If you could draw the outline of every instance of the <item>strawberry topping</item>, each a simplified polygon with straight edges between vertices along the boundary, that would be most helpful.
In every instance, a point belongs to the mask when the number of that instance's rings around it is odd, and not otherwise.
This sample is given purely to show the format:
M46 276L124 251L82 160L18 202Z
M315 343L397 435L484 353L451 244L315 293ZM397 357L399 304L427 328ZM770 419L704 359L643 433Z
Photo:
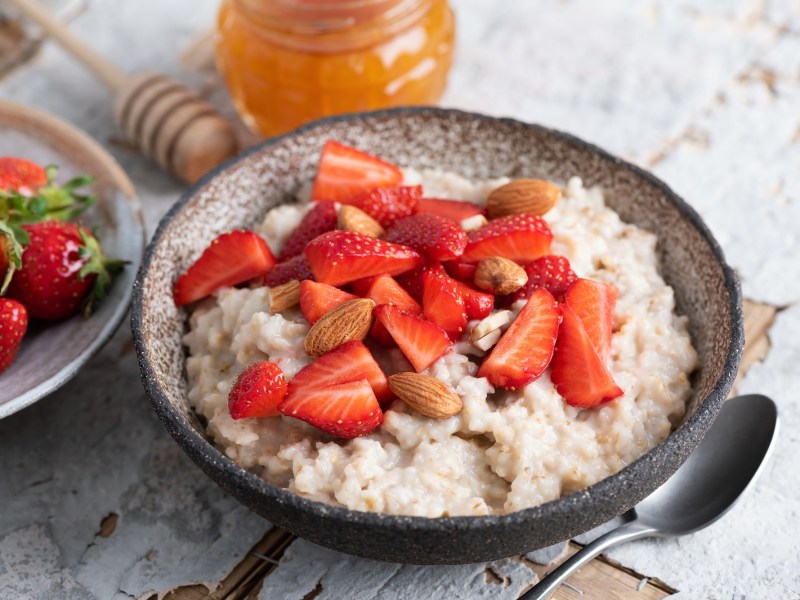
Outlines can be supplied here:
M521 264L526 264L549 252L552 239L552 233L548 225L541 217L529 214L516 214L492 220L479 229L470 233L468 237L468 244L461 258L465 261L477 262L485 258L496 256L507 258Z
M344 203L352 205L360 209L374 219L385 229L389 227L398 219L412 215L422 194L422 188L418 186L397 186L393 187L378 188L347 200L343 200Z
M442 266L438 265L427 269L423 275L423 311L426 318L439 326L453 339L459 338L467 326L467 316L464 299L459 289L459 284L447 275Z
M590 408L617 398L625 392L615 384L611 374L598 353L580 318L568 304L561 304L562 321L559 329L558 338L552 362L551 379L557 390L571 406Z
M464 308L468 319L482 319L488 316L495 306L495 296L490 293L486 293L475 289L469 285L460 281L454 280L457 288L464 301Z
M305 280L300 283L300 308L303 315L308 322L312 325L323 316L330 311L343 303L358 298L356 296L329 285L308 280Z
M391 276L380 276L375 278L372 285L365 296L373 300L378 305L393 305L408 313L418 315L422 315L422 308ZM395 344L393 339L380 321L376 320L370 333L373 339L385 346L391 346Z
M606 361L609 355L613 328L614 312L619 294L618 289L613 285L586 279L579 279L570 285L566 291L565 302L575 313L580 319L601 360Z
M556 255L547 255L536 259L524 267L528 277L528 282L514 294L514 301L528 298L532 291L538 288L545 288L554 296L557 301L563 301L565 293L570 284L579 278L572 270L569 262L565 257Z
M312 200L330 200L344 202L362 193L381 187L400 185L403 174L394 166L376 157L356 149L334 141L328 141L323 149L312 192Z
M283 262L274 265L266 274L262 279L263 284L270 287L275 287L286 283L292 280L302 281L306 280L310 280L314 278L306 256L302 254Z
M511 390L518 389L540 377L550 363L553 353L559 326L559 315L555 300L549 292L540 288L532 293L530 299L483 363L478 373L478 377L485 377L495 386Z
M417 214L397 220L387 231L383 238L384 240L413 247L433 260L450 260L458 257L462 254L467 243L467 235L458 223L450 219L433 214Z
M307 243L323 233L337 229L337 212L334 203L329 201L316 202L312 209L306 214L287 240L278 258L281 262L298 255L302 253Z
M249 366L239 374L229 394L228 401L229 411L233 419L275 416L279 414L278 406L285 396L287 391L287 384L282 371L277 364L267 361L262 361Z
M328 284L338 286L366 277L378 275L394 275L421 267L424 262L423 257L412 248L375 239L362 234L346 231L333 231L320 236L307 245L305 255L316 280Z
M394 306L388 305L376 306L374 314L396 342L402 352L417 372L423 371L441 357L451 347L451 342L446 332L439 326L418 316L406 312Z
M460 223L463 220L479 214L484 214L486 209L471 202L458 200L430 198L421 198L418 203L416 213L429 213L438 215Z

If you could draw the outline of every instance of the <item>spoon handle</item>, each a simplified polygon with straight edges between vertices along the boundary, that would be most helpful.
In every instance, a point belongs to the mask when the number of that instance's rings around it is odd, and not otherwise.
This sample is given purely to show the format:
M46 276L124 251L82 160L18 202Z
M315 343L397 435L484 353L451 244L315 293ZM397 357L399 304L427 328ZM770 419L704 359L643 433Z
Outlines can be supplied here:
M572 556L525 594L521 596L518 600L544 600L557 590L562 583L579 568L610 547L617 544L652 535L657 531L653 528L645 526L633 520L603 535L581 549Z

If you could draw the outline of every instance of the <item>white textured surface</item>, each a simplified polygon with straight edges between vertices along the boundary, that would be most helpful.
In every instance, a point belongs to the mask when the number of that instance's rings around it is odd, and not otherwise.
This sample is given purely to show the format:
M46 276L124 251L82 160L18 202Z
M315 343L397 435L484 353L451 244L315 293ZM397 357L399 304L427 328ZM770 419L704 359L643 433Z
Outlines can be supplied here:
M510 0L501 4L478 0L456 0L461 42L445 105L520 118L565 129L652 168L703 214L742 277L746 296L786 306L772 330L773 349L764 364L751 370L742 389L770 394L781 406L782 432L774 459L752 495L714 527L681 540L644 542L615 550L612 556L646 575L660 578L681 591L681 599L800 599L799 500L800 413L794 396L800 384L800 265L800 2L796 0L604 0ZM138 382L135 360L124 329L78 378L51 397L0 424L0 598L124 598L185 583L218 580L269 527L208 482L171 440L152 414ZM288 549L284 562L267 580L268 597L301 598L320 584L320 598L512 598L533 576L522 564L503 560L491 567L510 581L507 586L487 583L484 566L436 568L401 567L350 558L297 541ZM51 111L77 124L104 143L126 168L142 196L150 231L183 187L120 144L111 122L110 95L56 47L48 44L30 64L0 82L0 95ZM156 69L180 76L176 55L212 22L216 0L91 0L87 12L73 23L76 32L128 70ZM116 531L108 538L97 537L101 519L112 511L120 515Z

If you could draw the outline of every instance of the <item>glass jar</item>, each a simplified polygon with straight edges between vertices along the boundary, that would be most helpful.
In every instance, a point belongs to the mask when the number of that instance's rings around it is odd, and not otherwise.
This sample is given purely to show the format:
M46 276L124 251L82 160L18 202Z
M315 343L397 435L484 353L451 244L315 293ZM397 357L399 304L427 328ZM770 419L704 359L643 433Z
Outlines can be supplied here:
M313 119L335 114L404 105L434 104L441 98L451 64L454 41L454 17L447 0L222 0L217 22L216 59L238 111L248 125L267 136L285 132Z

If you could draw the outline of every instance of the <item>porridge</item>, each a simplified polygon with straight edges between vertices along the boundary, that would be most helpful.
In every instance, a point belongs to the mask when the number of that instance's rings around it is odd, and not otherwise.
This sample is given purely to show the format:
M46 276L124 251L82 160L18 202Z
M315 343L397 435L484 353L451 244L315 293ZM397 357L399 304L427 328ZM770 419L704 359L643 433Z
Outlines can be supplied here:
M412 317L395 306L354 299L367 294L353 280L339 285L339 308L361 306L378 316L364 344L354 341L318 352L320 366L351 347L373 355L385 375L421 372L436 378L451 393L437 396L441 402L421 406L400 387L403 378L389 377L390 389L370 376L330 383L339 395L366 393L382 402L375 422L358 430L352 439L337 439L316 420L288 417L284 405L262 417L233 419L232 390L244 368L264 360L273 363L288 383L288 397L312 377L294 377L315 362L317 337L309 349L310 320L329 320L325 309L307 320L308 305L270 306L284 300L266 285L225 286L195 304L185 339L190 403L204 419L210 436L228 457L272 483L307 498L357 510L423 516L500 514L535 506L591 485L619 471L665 438L683 415L691 391L689 376L698 362L687 329L687 318L676 315L673 291L658 274L655 235L627 223L604 204L602 189L586 187L574 176L543 218L553 235L546 254L561 259L573 279L557 306L550 292L523 286L515 293L495 295L496 303L462 327L456 310L432 326L448 348L427 365L425 347L413 352L401 341L395 314L427 324L429 304L446 300L447 287L436 288L437 296L428 295L429 286L448 285L463 271L478 277L467 261L445 260L446 270L430 259L423 280L424 315ZM402 186L421 186L425 198L473 202L480 212L492 193L510 180L469 181L453 172L402 170ZM278 258L313 205L306 189L297 203L271 209L255 231ZM602 396L588 404L581 397L585 380L572 382L564 355L576 347L593 352L590 364L608 379ZM602 299L609 331L606 347L596 344L592 327L579 324L578 281ZM486 222L479 212L460 221L472 231L465 251L479 266L484 264L472 241ZM371 225L387 231L383 239L398 238L389 219L374 210ZM311 390L294 408L306 410L322 392ZM547 361L531 367L513 361L532 361L543 348ZM522 264L529 285L536 274L516 256L508 260ZM533 341L552 328L549 346ZM331 203L342 229L342 205ZM304 268L295 264L292 278L301 279ZM514 336L526 344L503 343ZM532 311L553 317L528 318ZM425 248L428 257L442 248ZM522 268L506 264L515 275Z

